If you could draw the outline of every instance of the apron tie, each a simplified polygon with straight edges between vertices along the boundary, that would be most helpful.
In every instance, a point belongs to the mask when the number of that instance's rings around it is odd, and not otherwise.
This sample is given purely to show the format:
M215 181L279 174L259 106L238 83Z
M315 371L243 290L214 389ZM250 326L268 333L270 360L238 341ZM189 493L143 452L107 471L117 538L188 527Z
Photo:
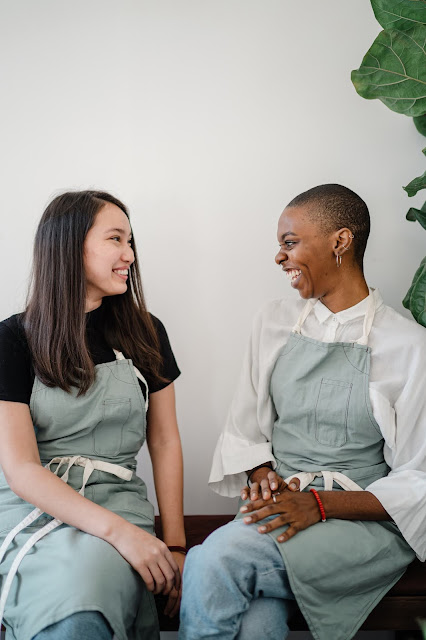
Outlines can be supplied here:
M341 472L321 470L317 472L301 472L291 475L284 479L287 485L294 477L298 479L300 483L299 491L302 491L318 477L324 477L324 491L331 491L333 487L333 481L346 491L363 491L363 488Z
M84 467L82 485L79 492L83 497L85 488L90 477L94 470L104 471L126 481L130 481L133 475L133 471L116 464L88 458L81 456L54 457L45 467L49 470L51 465L57 463L58 465L54 473L57 476L62 465L67 464L67 467L60 479L67 484L70 470L73 465ZM31 536L17 554L11 566L1 591L0 604L0 628L3 618L4 610L13 580L23 559L30 549L42 538L50 532L62 524L61 520L55 518L45 525ZM31 524L41 515L44 513L41 509L36 508L29 514L9 532L0 548L0 564L6 553L7 549L18 533Z

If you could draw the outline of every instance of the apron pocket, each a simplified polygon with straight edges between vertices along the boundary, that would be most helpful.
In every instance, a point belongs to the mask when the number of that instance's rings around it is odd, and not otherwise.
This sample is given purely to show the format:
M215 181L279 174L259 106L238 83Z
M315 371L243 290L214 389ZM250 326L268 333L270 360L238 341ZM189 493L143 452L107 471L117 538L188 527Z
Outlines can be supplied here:
M315 412L315 434L316 440L320 443L328 446L339 447L343 446L347 440L347 424L349 401L352 388L352 384L347 382L325 378L322 377Z
M131 408L131 402L130 398L114 398L102 401L103 409L102 421L96 427L94 431L94 451L100 455L116 455L121 452L123 427L129 417Z

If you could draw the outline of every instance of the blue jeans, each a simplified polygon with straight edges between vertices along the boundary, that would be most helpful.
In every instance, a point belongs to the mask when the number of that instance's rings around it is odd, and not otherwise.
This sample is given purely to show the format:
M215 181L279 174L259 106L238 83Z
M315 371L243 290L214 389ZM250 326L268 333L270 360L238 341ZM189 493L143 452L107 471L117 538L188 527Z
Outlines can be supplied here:
M102 614L96 611L81 611L73 614L54 624L47 627L37 634L32 640L56 640L60 639L73 640L111 640L113 635L111 627Z
M197 640L215 638L222 640L252 640L256 638L267 638L271 640L283 640L288 634L287 620L295 605L283 559L273 539L268 534L258 534L257 525L247 525L239 520L231 522L212 533L202 545L195 547L189 552L184 566L183 585L183 596L181 606L179 640Z

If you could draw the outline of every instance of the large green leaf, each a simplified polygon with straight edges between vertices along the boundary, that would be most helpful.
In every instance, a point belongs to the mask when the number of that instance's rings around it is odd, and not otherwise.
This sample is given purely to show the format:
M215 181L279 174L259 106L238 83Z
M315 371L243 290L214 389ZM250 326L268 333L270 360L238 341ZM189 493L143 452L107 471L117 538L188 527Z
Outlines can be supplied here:
M409 209L406 215L406 219L410 221L418 221L422 227L426 229L426 201L421 209L413 208Z
M416 195L418 191L426 188L426 170L422 175L415 178L407 185L403 188L407 193L409 197Z
M410 116L418 116L426 113L426 27L419 24L404 32L393 29L382 31L378 36L365 56L359 69L352 71L351 79L358 93L366 99L380 99L386 106L394 111Z
M414 276L412 284L405 297L402 303L406 308L410 310L413 316L418 323L426 327L426 256L422 261Z
M416 23L426 24L426 0L371 0L372 7L377 20L384 29L394 28L400 30L405 30L410 28Z
M413 118L413 121L418 132L425 136L426 136L426 112L425 114Z

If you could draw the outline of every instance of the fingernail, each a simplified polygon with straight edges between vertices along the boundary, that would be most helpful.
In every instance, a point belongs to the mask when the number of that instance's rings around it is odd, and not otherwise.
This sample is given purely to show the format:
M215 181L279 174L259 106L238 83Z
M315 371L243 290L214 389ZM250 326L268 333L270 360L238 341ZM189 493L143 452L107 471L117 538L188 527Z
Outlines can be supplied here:
M280 536L277 538L278 542L283 542L285 540L284 536Z
M260 526L258 529L258 531L263 533L263 532L267 531L267 527L265 526Z
M251 499L254 500L256 499L256 494L254 493L251 494Z
M244 512L248 511L248 506L243 506L240 508L240 512L244 513Z
M246 523L251 523L252 521L252 517L248 516L250 517L246 517L242 520Z
M263 496L265 499L266 497L267 499L268 493L266 490L263 494Z
M295 483L290 483L289 488L292 490L296 489L297 487Z

